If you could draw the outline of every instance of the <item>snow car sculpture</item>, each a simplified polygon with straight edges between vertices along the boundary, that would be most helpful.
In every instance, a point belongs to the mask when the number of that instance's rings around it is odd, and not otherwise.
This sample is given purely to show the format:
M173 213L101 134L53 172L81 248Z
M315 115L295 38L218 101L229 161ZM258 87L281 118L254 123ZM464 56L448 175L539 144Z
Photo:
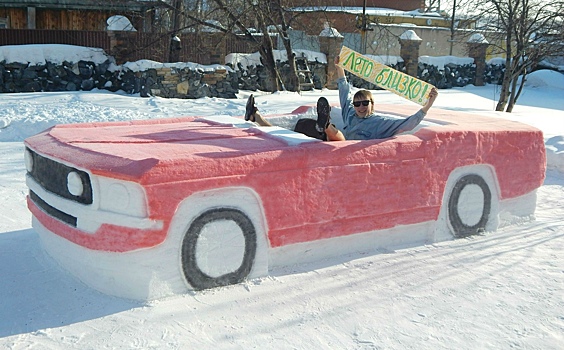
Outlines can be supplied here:
M270 268L355 252L414 246L494 230L518 217L532 217L536 204L536 189L541 186L545 175L545 150L541 131L519 123L444 110L433 109L416 130L387 139L366 141L323 142L280 127L260 127L233 117L199 118L189 117L164 120L58 125L25 140L25 157L27 169L28 206L33 215L33 224L47 252L81 280L102 292L132 299L152 299L171 294L238 283L245 279L268 275ZM414 108L395 106L378 106L383 113L409 115ZM302 107L283 118L297 120L309 107ZM333 120L338 120L339 108L333 108Z

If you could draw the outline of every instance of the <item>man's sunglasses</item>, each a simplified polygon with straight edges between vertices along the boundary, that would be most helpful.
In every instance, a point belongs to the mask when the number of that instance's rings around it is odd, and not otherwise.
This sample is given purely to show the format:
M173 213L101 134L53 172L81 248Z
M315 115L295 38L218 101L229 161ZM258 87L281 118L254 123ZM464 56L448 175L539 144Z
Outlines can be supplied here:
M354 107L360 107L362 103L363 106L367 106L369 105L371 101L369 100L365 100L361 101L354 101L353 104Z

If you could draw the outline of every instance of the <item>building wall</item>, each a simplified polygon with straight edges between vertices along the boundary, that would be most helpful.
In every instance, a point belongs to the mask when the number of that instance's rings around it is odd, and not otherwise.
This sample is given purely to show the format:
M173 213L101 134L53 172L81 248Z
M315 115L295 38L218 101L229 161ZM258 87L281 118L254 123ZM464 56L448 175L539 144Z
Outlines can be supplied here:
M319 35L327 23L333 28L337 29L341 33L350 33L359 32L357 25L356 15L343 13L329 12L315 12L307 15L299 16L300 20L292 23L291 25L293 29L304 31L311 35Z
M36 9L36 29L79 30L105 30L107 18L111 16L109 13L86 11L67 10L67 11Z
M27 17L26 13L27 13L25 9L15 8L0 8L0 18L8 18L8 28L17 29L27 28Z
M92 10L69 10L55 9L35 8L35 27L32 23L28 23L28 8L4 8L0 7L0 18L8 18L8 29L37 29L60 30L106 30L106 20L113 15L122 15L126 16L137 30L142 31L144 27L143 20L140 15L133 13L128 13L112 11Z
M475 31L467 30L458 30L455 34L451 53L451 33L449 29L445 28L419 27L394 25L386 26L382 25L374 28L374 31L367 32L366 37L367 45L366 54L379 55L400 56L400 44L398 39L406 30L412 30L422 39L420 49L419 56L446 56L450 55L460 57L468 57L468 52L467 41ZM495 51L495 46L499 46L503 43L498 33L489 32L484 32L483 34L491 45L488 50L488 58L499 57L499 53Z
M400 56L400 47L399 38L406 30L412 30L422 39L420 50L420 56L453 56L464 57L468 56L467 41L475 31L471 30L457 30L455 34L451 52L451 32L449 28L431 27L420 27L409 25L378 25L365 32L366 51L362 49L362 33L355 25L355 15L328 15L314 19L307 28L302 29L306 34L292 36L294 49L303 49L314 50L316 46L310 43L311 38L318 39L319 34L323 28L323 23L327 21L344 37L344 44L354 50L372 55L395 56ZM503 41L498 33L489 32L482 32L490 44L488 51L488 58L503 56L494 48L503 46ZM295 25L294 29L299 30Z

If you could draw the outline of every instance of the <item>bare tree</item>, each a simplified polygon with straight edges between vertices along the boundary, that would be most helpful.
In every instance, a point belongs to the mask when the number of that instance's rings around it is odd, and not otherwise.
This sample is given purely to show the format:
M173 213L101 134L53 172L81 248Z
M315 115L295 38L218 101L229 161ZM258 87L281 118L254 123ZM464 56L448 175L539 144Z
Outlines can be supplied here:
M564 1L546 0L483 0L479 5L483 12L489 14L492 19L487 25L492 29L502 34L505 44L501 49L506 54L506 69L503 78L499 100L496 107L496 111L502 111L511 112L521 93L528 73L545 58L558 54L562 54L564 39L562 27L564 23Z
M439 6L444 6L438 11L450 19L449 32L450 30L449 47L449 56L454 54L455 47L465 43L472 34L471 30L475 27L475 23L478 22L488 14L483 13L476 9L477 4L476 0L444 0L439 2ZM430 4L436 3L432 0L429 0ZM477 0L479 1L488 1L486 0Z
M275 90L285 89L282 79L274 58L272 38L270 34L272 29L279 34L285 47L291 73L289 79L294 90L300 91L299 79L297 74L295 58L288 33L289 28L286 21L283 7L280 0L269 1L267 0L254 0L253 3L255 19L258 26L262 34L263 42L259 51L263 60L264 65L270 73L272 81L276 82Z
M437 12L441 10L441 0L426 0L424 8L425 12Z
M290 27L286 19L288 15L283 6L281 0L274 0L272 1L267 1L270 5L269 11L266 12L271 14L270 18L275 18L279 24L274 26L285 48L290 70L290 74L288 78L291 86L295 91L300 92L300 86L296 63L289 34Z
M172 35L189 28L206 27L222 33L236 40L243 40L255 44L261 57L261 62L269 76L266 89L270 91L277 91L285 89L276 61L274 53L273 31L279 35L286 51L291 73L286 77L290 83L289 85L292 90L299 91L300 87L295 60L288 32L290 28L286 19L293 14L285 10L283 0L238 0L226 2L225 0L210 0L206 2L199 0L190 0L184 1L184 8L179 4L180 0L163 1L174 14L168 15L173 19L179 16L183 19L170 21L176 26L171 31ZM177 25L180 21L183 25Z

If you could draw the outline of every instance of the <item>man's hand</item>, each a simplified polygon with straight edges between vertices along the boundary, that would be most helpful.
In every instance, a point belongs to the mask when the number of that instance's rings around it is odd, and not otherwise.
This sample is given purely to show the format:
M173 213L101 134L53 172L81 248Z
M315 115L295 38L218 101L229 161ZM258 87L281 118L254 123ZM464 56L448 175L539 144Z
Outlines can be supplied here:
M340 57L341 56L337 55L334 60L335 67L337 72L337 77L340 78L345 77L345 73L344 69L340 66L338 65L340 61Z
M427 113L428 111L432 106L438 96L438 90L434 87L433 87L429 94L429 98L426 104L422 109L423 112Z

